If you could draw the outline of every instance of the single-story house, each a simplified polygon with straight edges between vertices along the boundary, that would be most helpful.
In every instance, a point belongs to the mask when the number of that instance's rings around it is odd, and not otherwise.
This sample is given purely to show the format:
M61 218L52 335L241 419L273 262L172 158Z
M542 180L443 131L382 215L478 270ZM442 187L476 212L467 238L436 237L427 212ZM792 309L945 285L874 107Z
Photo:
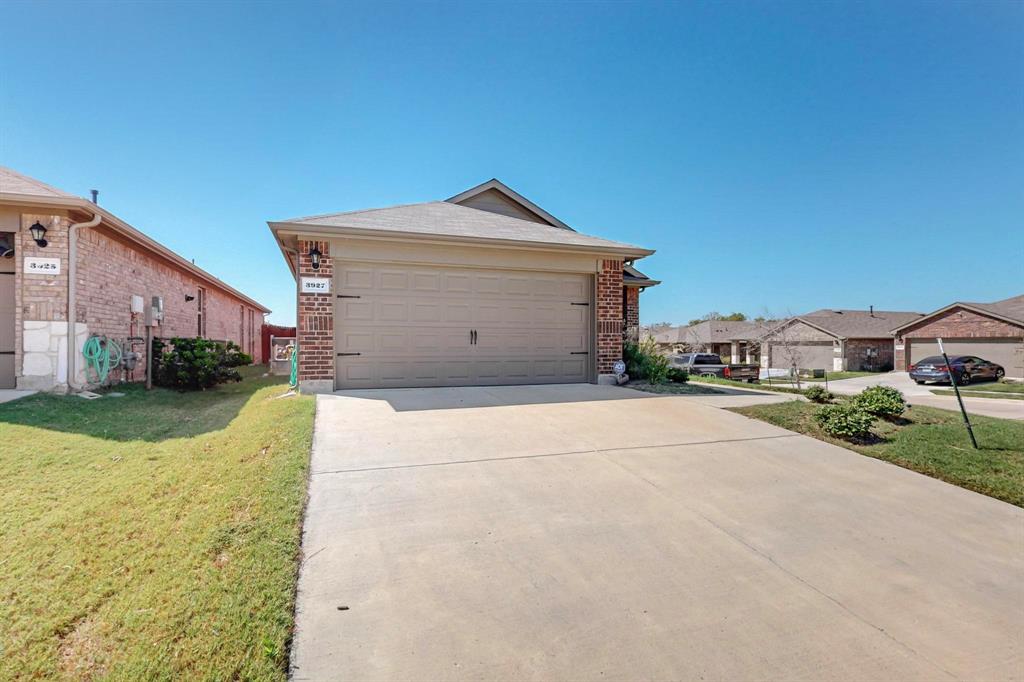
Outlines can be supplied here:
M715 353L724 359L729 358L731 362L760 363L760 339L767 329L765 324L746 321L709 320L686 326L670 328L654 335L655 342L664 352L696 352Z
M0 167L0 387L64 391L88 385L82 349L89 336L100 335L115 339L124 349L138 353L137 370L124 372L123 379L144 380L145 354L144 308L150 306L153 297L163 297L163 318L153 335L160 337L201 337L233 341L260 362L259 334L267 308L160 244L94 202L70 194L8 168ZM111 378L123 378L117 368ZM75 343L67 344L71 333Z
M614 382L614 365L621 358L624 337L639 320L639 291L656 283L631 266L653 250L582 234L497 180L491 180L445 200L298 218L268 223L298 284L299 377L301 389L316 391L357 388L597 382Z
M942 338L947 354L976 356L1003 366L1008 377L1024 380L1024 294L989 303L956 302L918 318L893 327L895 366L901 371L907 371L910 365L939 352L937 338Z
M921 318L921 314L916 312L879 311L872 309L866 310L840 310L822 309L788 319L762 338L761 365L766 368L790 369L794 366L800 369L821 369L829 371L890 371L894 365L892 329Z

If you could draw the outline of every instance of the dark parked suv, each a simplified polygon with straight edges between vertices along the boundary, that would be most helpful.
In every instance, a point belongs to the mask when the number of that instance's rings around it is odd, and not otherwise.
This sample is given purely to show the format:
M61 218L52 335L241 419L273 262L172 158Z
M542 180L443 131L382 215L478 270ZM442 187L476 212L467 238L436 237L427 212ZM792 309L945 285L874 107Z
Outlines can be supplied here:
M999 380L1006 374L1003 367L999 365L974 356L961 355L949 357L949 368L958 385L966 385L975 379L990 379ZM940 382L950 381L945 359L941 356L930 356L911 366L909 372L910 377L919 385L929 381Z

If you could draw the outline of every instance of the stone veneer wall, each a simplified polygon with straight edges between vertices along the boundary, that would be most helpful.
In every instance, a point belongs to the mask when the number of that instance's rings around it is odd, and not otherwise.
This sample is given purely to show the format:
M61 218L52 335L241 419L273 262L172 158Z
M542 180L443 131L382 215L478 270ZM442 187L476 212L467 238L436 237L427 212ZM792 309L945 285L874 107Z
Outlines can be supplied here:
M597 274L596 319L596 342L597 356L596 361L598 381L606 383L614 380L614 363L622 357L624 318L623 320L622 260L602 260Z
M333 311L335 294L333 288L328 294L299 294L297 321L297 339L299 350L299 380L301 388L311 391L332 391L334 387L335 360ZM298 240L298 273L301 283L301 276L333 279L333 270L330 255L330 243L323 241ZM320 269L312 269L309 253L314 245L322 252Z

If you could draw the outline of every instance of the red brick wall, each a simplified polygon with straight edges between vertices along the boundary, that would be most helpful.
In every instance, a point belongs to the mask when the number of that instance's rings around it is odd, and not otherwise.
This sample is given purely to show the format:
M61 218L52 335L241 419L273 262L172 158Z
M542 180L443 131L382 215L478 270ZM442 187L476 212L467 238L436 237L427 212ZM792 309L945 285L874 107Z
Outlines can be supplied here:
M299 294L297 335L299 350L299 381L332 381L334 377L334 351L333 292L326 294ZM328 242L299 240L298 244L299 260L299 276L313 276L331 279L333 274ZM322 252L321 264L319 270L313 270L309 256L309 252L314 245Z
M640 289L637 287L624 287L623 294L625 334L626 338L636 341L639 337L639 299Z
M623 328L622 260L602 260L601 269L597 274L597 310L596 327L597 371L598 375L614 373L613 368L614 362L622 358Z
M903 372L908 368L909 360L906 354L905 339L930 339L938 337L951 338L1003 338L1024 336L1024 327L1007 323L960 307L955 307L939 316L929 319L902 331L897 337L895 343L905 347L901 350L895 350L895 367Z
M132 295L142 296L146 305L153 296L163 296L165 318L155 332L158 337L195 337L199 334L198 322L199 288L205 288L205 338L235 342L258 363L262 361L259 344L254 342L250 327L262 325L262 312L168 262L130 245L101 227L80 231L78 242L78 273L76 287L76 308L78 321L87 323L91 334L101 334L116 338L145 335L144 314L131 314L130 301ZM138 344L136 351L144 352L144 344ZM136 371L136 378L142 378L142 372ZM186 296L195 297L186 302Z

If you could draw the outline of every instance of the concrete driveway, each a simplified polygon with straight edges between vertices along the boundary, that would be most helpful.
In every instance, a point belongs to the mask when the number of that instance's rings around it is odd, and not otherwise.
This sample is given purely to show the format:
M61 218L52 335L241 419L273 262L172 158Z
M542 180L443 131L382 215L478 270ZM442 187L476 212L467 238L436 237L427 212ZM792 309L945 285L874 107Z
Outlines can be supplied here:
M935 389L951 389L948 384L941 385L933 384L917 385L909 376L908 372L891 372L829 382L829 390L834 393L844 395L855 394L870 386L881 385L893 387L903 392L911 404L922 405L951 410L959 410L955 397L935 395L930 390ZM965 391L964 396L965 407L969 413L1000 418L1024 420L1024 401L1020 400L989 398L971 398ZM980 387L984 384L978 383L975 388Z
M296 680L577 680L656 679L919 680L1020 678L1024 621L1024 510L884 463L718 409L696 397L648 396L622 387L573 386L357 391L318 398L309 503L304 532L292 674Z

